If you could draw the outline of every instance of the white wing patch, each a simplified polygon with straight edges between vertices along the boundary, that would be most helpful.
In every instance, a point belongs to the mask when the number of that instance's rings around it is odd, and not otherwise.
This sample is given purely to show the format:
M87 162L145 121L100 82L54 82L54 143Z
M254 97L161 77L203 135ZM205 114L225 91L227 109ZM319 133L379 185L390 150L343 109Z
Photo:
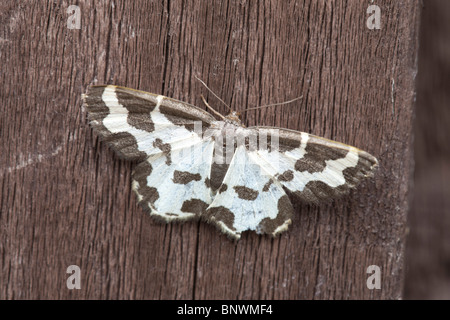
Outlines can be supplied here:
M281 186L277 181L270 178L270 176L260 173L264 168L253 162L244 146L241 146L237 148L221 187L207 211L206 216L208 220L216 225L232 238L239 239L241 232L248 230L253 230L259 233L266 233L274 236L287 229L287 227L291 222L291 217L293 210L291 204Z
M173 162L168 163L166 158L162 154L158 154L151 156L145 161L138 166L133 174L133 189L137 193L140 204L150 211L151 215L162 218L166 221L181 220L185 220L196 217L204 211L212 201L210 189L208 183L211 167L214 144L213 140L210 140L173 152L171 158L175 158Z
M288 172L292 173L292 179L280 180L283 185L292 191L303 191L305 187L309 182L316 181L322 182L333 188L343 185L347 182L344 175L344 170L350 168L355 167L358 163L359 156L356 148L351 148L344 158L333 160L325 160L326 166L324 170L319 172L298 171L294 170L296 162L304 157L305 151L304 146L285 153L277 151L268 152L267 150L260 150L251 153L252 159L257 163L263 167L275 177L281 173ZM273 163L273 159L277 159L277 163Z
M188 131L185 127L174 125L159 109L164 96L156 96L157 103L155 109L149 114L154 127L150 135L148 131L139 129L129 124L128 119L129 112L127 108L120 104L114 86L107 86L103 92L102 99L105 104L109 109L109 114L103 120L103 124L112 134L117 133L126 132L135 137L138 146L138 150L144 152L148 155L157 154L161 152L158 146L160 141L164 144L170 145L174 149L180 146L193 145L201 142L202 138L197 135L194 131Z

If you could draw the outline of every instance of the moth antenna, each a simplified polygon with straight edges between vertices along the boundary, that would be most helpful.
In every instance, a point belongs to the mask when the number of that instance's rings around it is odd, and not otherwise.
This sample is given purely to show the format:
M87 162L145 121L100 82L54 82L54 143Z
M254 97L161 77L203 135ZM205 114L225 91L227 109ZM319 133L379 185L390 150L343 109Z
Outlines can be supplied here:
M230 107L219 97L204 83L206 82L204 82L200 79L194 75L195 78L203 84L208 91L212 94L221 102L227 107L229 111L231 111L231 107Z
M225 120L225 117L221 114L215 110L208 104L202 94L201 97L203 101L207 108L209 108L212 112L220 117L224 120Z
M269 107L280 105L283 105L288 104L301 99L304 97L302 96L295 98L291 100L279 103L277 103L266 105L255 107L245 109L240 112L244 112L246 111L259 109Z

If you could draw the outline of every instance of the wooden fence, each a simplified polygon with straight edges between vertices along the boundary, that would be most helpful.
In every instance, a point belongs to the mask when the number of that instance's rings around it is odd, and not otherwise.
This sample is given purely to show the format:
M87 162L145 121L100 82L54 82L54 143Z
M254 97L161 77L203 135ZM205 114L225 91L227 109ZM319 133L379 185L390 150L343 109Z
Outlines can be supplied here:
M412 176L412 128L420 2L411 0L333 1L300 0L296 1L220 1L75 1L3 1L0 5L0 151L0 298L15 299L325 299L398 299L402 297L409 182ZM380 167L375 176L345 198L317 207L296 203L296 214L288 232L275 239L246 232L236 245L210 225L200 222L166 225L155 222L137 206L137 199L131 188L131 173L136 164L119 160L93 133L81 108L80 96L89 84L116 84L165 95L200 106L202 93L223 114L226 110L193 76L201 78L227 103L236 109L288 100L303 95L303 99L290 105L245 112L245 125L274 125L315 134L356 146L379 158ZM80 266L81 289L69 290L66 286L69 265ZM380 266L382 289L369 289L367 268L372 265ZM380 8L380 25L377 29L377 11L367 10L372 4Z

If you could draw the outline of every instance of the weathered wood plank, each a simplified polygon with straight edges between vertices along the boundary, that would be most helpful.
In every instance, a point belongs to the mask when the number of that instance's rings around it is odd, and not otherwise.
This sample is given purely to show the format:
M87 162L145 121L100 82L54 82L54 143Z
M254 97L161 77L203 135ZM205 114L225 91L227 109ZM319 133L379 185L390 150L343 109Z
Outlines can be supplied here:
M366 25L368 3L357 1L217 1L150 1L78 2L81 12L81 30L67 29L69 1L43 3L3 1L0 7L0 57L2 65L0 84L1 125L0 258L0 298L51 298L74 299L88 298L203 299L229 298L296 299L400 298L402 289L407 195L412 155L410 145L419 5L417 1L377 1L382 11L382 30L369 30ZM275 125L310 132L363 148L379 158L380 169L376 176L346 198L318 208L297 204L298 212L289 231L276 240L245 233L237 246L205 223L162 225L154 222L138 208L129 182L133 164L118 160L90 131L80 106L80 95L90 83L113 83L162 94L200 105L200 94L207 92L193 76L201 78L232 107L239 110L252 106L286 100L302 95L304 99L294 105L247 112L244 116L246 125ZM366 267L377 264L382 269L382 290L369 290L366 286ZM66 268L74 264L80 266L82 274L82 290L68 290ZM226 110L210 94L209 100L221 113Z

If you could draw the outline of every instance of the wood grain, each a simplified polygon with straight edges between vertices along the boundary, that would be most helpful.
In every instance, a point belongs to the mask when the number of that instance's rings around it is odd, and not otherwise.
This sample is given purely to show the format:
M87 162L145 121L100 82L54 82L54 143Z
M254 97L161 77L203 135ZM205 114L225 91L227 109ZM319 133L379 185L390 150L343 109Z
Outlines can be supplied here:
M382 30L369 30L366 26L368 1L206 1L167 1L76 1L81 10L81 30L67 29L69 1L26 2L4 1L0 4L0 57L1 61L0 94L1 177L0 190L0 298L13 299L387 299L401 299L404 273L405 228L412 161L411 141L419 14L419 1L393 0L376 1L382 11ZM227 110L195 80L194 75L204 80L214 92L235 109L288 100L303 95L303 99L291 105L244 112L244 123L248 125L274 125L304 131L354 145L375 155L380 160L380 169L373 180L368 181L349 196L331 204L318 207L296 204L297 214L289 231L275 240L247 232L236 245L205 223L159 225L140 210L130 184L134 164L119 160L90 130L80 104L80 96L89 84L117 84L161 94L201 106L200 93L223 114ZM75 264L81 267L82 287L79 291L66 289L67 267ZM379 265L382 271L382 290L369 290L366 285L369 265Z

